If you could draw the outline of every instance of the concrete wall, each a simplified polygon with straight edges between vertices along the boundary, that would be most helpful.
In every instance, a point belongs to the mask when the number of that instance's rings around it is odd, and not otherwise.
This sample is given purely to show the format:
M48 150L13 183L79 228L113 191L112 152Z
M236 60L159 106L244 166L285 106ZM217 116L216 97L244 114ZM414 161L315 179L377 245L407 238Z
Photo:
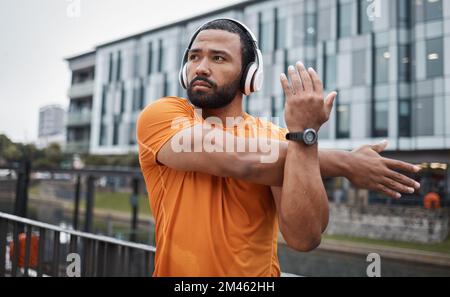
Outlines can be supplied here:
M444 241L447 237L449 233L449 220L450 214L449 210L427 210L422 208L398 206L382 206L378 205L358 206L351 206L344 204L337 205L332 203L330 206L330 221L326 233L330 235L342 235L375 239L402 241L424 243L436 243Z

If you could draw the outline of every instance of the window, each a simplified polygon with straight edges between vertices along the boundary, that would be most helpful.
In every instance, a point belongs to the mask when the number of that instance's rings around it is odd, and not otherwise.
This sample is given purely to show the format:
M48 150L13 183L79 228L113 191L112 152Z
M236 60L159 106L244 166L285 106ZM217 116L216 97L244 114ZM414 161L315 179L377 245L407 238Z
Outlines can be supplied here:
M378 101L375 101L373 107L373 114L374 118L373 123L373 137L387 137L388 135L388 127L389 117L388 119L389 102L386 100L382 100Z
M105 85L103 88L102 97L101 114L102 116L106 114L107 100L107 89Z
M135 145L137 143L136 138L136 123L130 123L129 126L129 145Z
M349 138L350 138L350 104L347 103L345 104L340 103L338 99L337 104L337 118L336 135L338 139Z
M334 90L336 87L336 58L335 54L330 56L326 56L325 59L325 68L324 83L325 89L330 90Z
M139 95L140 89L137 89L135 85L133 88L133 99L132 110L135 111L139 111L140 109L140 97Z
M368 9L371 4L372 3L366 0L358 0L357 5L358 3L358 33L361 34L366 34L372 31L372 23L369 19L368 13Z
M413 116L414 132L415 136L430 136L434 135L434 106L432 98L420 98L415 101L413 112Z
M316 33L317 29L316 18L316 14L306 14L305 17L305 45L316 45Z
M258 38L259 42L259 45L262 52L266 52L271 50L270 43L270 23L268 22L263 22L262 19L262 15L260 12L258 15L258 22L259 34Z
M275 11L275 49L284 49L286 46L286 31L287 29L286 18L284 18L279 16L279 12L276 8Z
M271 117L275 117L277 112L276 100L275 96L271 96Z
M119 51L118 54L117 62L117 66L116 81L120 81L121 77L121 68L122 64L121 55L121 51Z
M125 105L126 95L125 87L123 84L121 89L120 106L120 113L124 113L125 109Z
M408 0L398 0L397 4L398 16L398 24L400 28L409 28L411 25L411 6L413 2L414 1Z
M338 37L340 38L344 38L352 35L352 28L351 26L352 22L351 3L346 3L344 4L339 4L338 9Z
M100 132L99 145L102 146L106 145L106 125L102 124L101 124L100 128Z
M81 128L69 128L68 131L67 140L70 142L79 142L86 141L88 138L89 140L89 134L85 129Z
M424 0L426 4L425 9L425 19L426 21L437 20L442 19L443 15L443 13L442 0Z
M114 146L118 145L119 137L119 121L115 120L114 122L113 129L113 144Z
M411 101L406 99L400 99L398 104L398 121L399 137L411 137Z
M153 44L151 41L148 46L148 58L147 69L147 73L148 75L152 74L153 69L152 68L153 65L152 61L153 57Z
M362 50L360 51L355 51L353 55L352 67L353 83L354 86L363 85L365 85L367 80L366 54L366 50Z
M443 58L443 38L438 38L436 39L431 39L426 41L426 52L427 78L433 78L443 76L443 67L444 63Z
M135 77L139 77L140 75L140 65L141 65L140 61L140 57L139 53L135 53L134 55L133 64L133 76Z
M144 83L141 79L139 91L139 110L142 110L144 106L145 100L145 88Z
M388 47L383 47L385 48L377 48L375 51L375 59L374 64L375 76L376 84L388 83L389 79L389 63L391 58L391 54Z
M409 45L400 45L398 51L399 49L398 60L398 78L400 82L410 82L411 80L411 46Z
M315 59L306 59L304 63L305 67L308 68L310 67L317 71L317 63Z
M95 68L93 67L89 67L89 68L77 71L74 71L72 74L72 85L77 84L83 83L87 81L91 81L94 80Z
M113 55L111 52L109 55L109 67L108 82L112 82L113 72Z
M166 56L166 50L164 47L163 41L164 40L160 39L158 44L159 52L158 71L158 72L162 72L166 71L166 63L167 65Z
M246 99L245 100L245 112L249 113L250 111L250 105L251 95L245 96Z
M272 122L276 124L282 126L284 125L284 100L283 96L271 96L271 117L273 118Z
M318 11L319 17L317 18L321 21L318 22L318 37L320 41L330 40L331 38L331 31L332 29L336 30L336 28L335 24L331 25L331 9L327 8L328 9L321 9Z
M411 80L416 80L417 65L416 52L416 46L414 45L410 45L410 72Z
M416 0L414 8L415 8L415 21L417 22L430 21L442 19L443 15L443 11L442 0Z

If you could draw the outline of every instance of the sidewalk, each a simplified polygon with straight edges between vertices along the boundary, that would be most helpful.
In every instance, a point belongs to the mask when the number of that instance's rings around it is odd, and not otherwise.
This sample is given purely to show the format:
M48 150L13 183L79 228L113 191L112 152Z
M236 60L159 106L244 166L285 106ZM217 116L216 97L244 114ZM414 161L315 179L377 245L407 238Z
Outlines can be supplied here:
M439 253L402 248L379 245L372 244L358 243L341 240L323 239L321 244L318 248L319 250L337 252L354 254L367 255L371 253L377 253L383 258L387 258L402 261L430 264L449 267L450 270L450 255Z

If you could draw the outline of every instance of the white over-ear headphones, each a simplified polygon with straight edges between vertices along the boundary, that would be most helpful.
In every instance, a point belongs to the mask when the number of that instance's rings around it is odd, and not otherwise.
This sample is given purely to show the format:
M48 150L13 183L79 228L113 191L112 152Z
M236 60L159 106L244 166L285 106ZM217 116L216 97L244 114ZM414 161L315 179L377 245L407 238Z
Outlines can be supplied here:
M197 36L201 31L203 27L214 21L221 20L227 20L232 22L239 26L248 36L252 41L255 60L250 62L248 65L242 65L246 68L242 75L241 85L242 93L246 95L250 95L251 93L256 92L260 90L262 86L264 77L263 72L263 59L262 54L258 46L256 37L247 26L236 20L229 18L220 18L208 22L199 27L193 35L190 40L188 47L185 52L183 58L180 70L179 76L179 80L181 85L184 89L188 89L187 67L187 63L189 51L194 41Z

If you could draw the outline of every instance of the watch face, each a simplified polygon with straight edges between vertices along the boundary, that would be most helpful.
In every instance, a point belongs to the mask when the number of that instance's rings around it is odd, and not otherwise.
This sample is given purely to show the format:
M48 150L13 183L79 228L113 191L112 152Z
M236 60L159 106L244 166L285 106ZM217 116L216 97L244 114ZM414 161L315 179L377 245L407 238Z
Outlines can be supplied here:
M315 144L315 143L317 139L317 134L314 130L310 129L309 129L305 131L304 136L304 140L306 144L310 145Z

